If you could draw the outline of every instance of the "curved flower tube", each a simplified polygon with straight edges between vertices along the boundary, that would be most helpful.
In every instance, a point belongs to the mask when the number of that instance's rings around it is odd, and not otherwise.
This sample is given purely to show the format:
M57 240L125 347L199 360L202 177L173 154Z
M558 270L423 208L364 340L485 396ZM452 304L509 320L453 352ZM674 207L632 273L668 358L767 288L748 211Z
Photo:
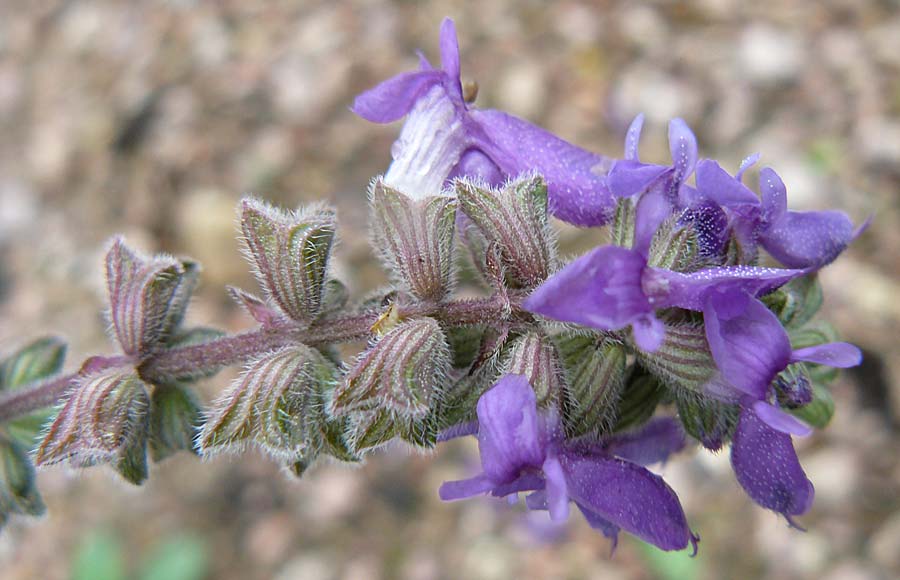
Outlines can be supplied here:
M536 170L547 182L550 212L558 218L579 226L600 226L611 220L615 204L606 184L607 159L573 145L538 127L501 111L475 109L465 101L461 87L459 49L453 20L445 19L441 27L441 69L434 69L423 56L418 71L402 73L359 95L352 106L354 113L372 122L387 123L408 116L400 135L392 149L393 161L384 178L386 183L412 197L421 197L440 194L445 183L455 177L475 177L495 186L502 184L508 178Z

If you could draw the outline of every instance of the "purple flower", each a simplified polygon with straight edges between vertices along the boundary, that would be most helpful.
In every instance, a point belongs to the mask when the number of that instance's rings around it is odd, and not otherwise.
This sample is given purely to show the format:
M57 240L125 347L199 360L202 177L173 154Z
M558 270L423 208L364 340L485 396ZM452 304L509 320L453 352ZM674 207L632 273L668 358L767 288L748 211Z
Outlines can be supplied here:
M443 483L439 493L443 500L458 500L485 493L500 497L529 491L525 504L531 509L547 509L554 521L567 518L570 502L574 502L592 526L611 538L615 544L619 530L624 530L665 550L681 550L692 544L695 550L698 538L691 533L682 508L673 490L658 476L645 469L642 465L663 460L684 446L684 433L673 420L662 419L649 423L643 431L594 444L565 442L559 418L551 411L538 411L534 390L523 375L506 375L481 397L477 406L479 447L483 472L472 479Z
M575 260L533 292L524 303L525 309L552 319L576 323L608 331L621 329L631 324L636 344L645 351L652 352L659 348L664 336L664 327L654 314L657 309L676 307L697 311L703 311L706 294L715 289L731 289L757 296L767 293L802 274L802 270L779 269L743 266L711 268L687 274L648 266L647 257L651 239L657 228L671 213L671 205L660 192L643 194L638 202L633 249L611 246L600 247Z
M355 113L372 122L387 123L407 116L402 132L392 149L393 161L384 179L387 184L413 197L437 195L450 178L465 176L480 178L492 185L500 185L508 178L535 171L541 174L548 184L549 209L556 217L580 226L601 226L610 220L615 204L607 188L604 167L609 163L605 158L577 147L523 120L499 111L474 109L465 102L461 88L459 51L454 24L451 19L445 19L441 28L442 69L434 69L422 56L420 70L399 74L357 97L352 108Z
M631 124L626 136L625 155L623 160L615 162L608 175L608 186L611 193L617 197L623 198L636 196L651 191L661 191L672 204L679 205L686 192L689 196L691 188L684 183L693 172L697 162L698 150L696 138L684 120L677 118L672 120L669 125L669 141L672 166L641 163L638 157L638 144L643 124L643 115L638 115Z
M855 229L847 214L837 211L818 211L800 212L787 210L786 187L776 172L770 168L763 168L760 173L760 186L761 200L741 182L742 173L759 158L755 155L744 162L738 174L733 178L713 160L702 160L697 167L697 189L699 198L710 200L722 207L729 214L731 225L748 259L755 257L757 244L761 246L780 262L790 268L820 268L830 263L867 227L867 223Z
M737 480L757 504L783 514L793 526L791 516L804 514L813 502L813 487L802 470L791 440L791 435L807 435L812 430L806 425L768 401L774 400L775 377L791 363L802 361L842 368L856 366L861 360L861 351L851 344L839 342L792 350L789 337L775 315L760 302L745 293L726 291L709 294L704 313L707 340L720 373L707 387L709 394L727 400L739 402L743 408L732 443L732 463Z
M853 345L842 342L829 343L801 349L793 350L787 333L776 316L764 304L739 288L719 288L707 294L703 310L706 338L720 374L708 386L708 393L726 401L738 402L747 407L753 407L759 418L773 428L790 434L803 435L810 433L808 426L769 403L773 394L773 382L779 373L795 362L808 362L841 368L856 366L861 362L861 351Z

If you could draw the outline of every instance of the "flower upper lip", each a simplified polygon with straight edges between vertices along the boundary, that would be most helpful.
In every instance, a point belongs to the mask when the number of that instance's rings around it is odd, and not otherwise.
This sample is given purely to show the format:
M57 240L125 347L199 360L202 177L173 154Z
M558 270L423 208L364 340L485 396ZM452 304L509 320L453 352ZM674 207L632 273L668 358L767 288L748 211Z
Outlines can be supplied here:
M402 73L359 95L350 110L370 121L380 123L392 122L409 114L405 126L428 121L416 115L427 111L416 109L416 104L432 91L440 90L440 102L433 105L452 108L460 127L445 138L454 140L453 146L444 148L452 158L443 162L452 168L439 176L446 181L453 177L474 177L495 186L500 185L509 178L532 171L542 174L548 184L549 208L551 213L560 219L581 226L599 226L608 223L613 215L615 204L606 184L606 173L596 169L610 165L607 158L580 148L526 121L500 111L475 109L465 102L460 79L459 51L453 20L445 19L441 28L441 69L436 69L420 54L420 70ZM468 155L480 156L477 163L465 164ZM416 143L406 142L405 147L417 147ZM431 130L439 129L430 125Z

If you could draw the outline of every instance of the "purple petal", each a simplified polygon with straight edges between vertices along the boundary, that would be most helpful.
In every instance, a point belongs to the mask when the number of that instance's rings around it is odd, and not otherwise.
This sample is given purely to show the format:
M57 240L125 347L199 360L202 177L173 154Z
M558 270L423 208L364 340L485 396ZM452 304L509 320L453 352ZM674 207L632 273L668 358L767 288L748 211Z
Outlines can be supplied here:
M758 418L773 429L782 433L804 437L812 434L812 428L801 420L764 401L756 401L752 407Z
M647 422L639 431L615 436L607 447L608 452L618 457L640 465L645 466L666 461L670 455L683 449L686 442L685 433L678 421L670 417L660 417Z
M775 222L782 218L787 211L787 197L786 188L783 182L776 172L770 168L766 167L761 170L760 175L760 191L762 199L762 219L764 224L770 224Z
M697 188L703 195L722 206L735 211L741 211L745 217L752 217L747 211L752 209L758 211L760 200L752 191L725 171L717 162L705 158L697 166Z
M761 296L806 273L804 270L743 266L711 268L687 274L680 273L658 268L649 268L644 277L644 290L658 308L674 306L697 311L703 310L706 296L712 290L744 292L752 296Z
M559 459L554 456L550 456L544 463L542 468L546 481L547 507L552 520L558 522L567 520L569 512L569 501L565 477Z
M754 153L745 158L741 163L738 171L735 175L735 179L742 183L743 176L745 172L759 161L760 157L760 153Z
M639 161L639 157L638 150L640 138L644 121L644 115L640 112L631 123L626 134L625 144L624 159L631 161Z
M576 323L606 330L613 330L622 328L654 310L642 292L641 278L645 265L645 258L635 251L613 246L605 246L596 249L574 261L535 290L524 302L524 309L553 319Z
M476 149L468 149L462 156L460 160L450 173L447 180L449 181L457 177L473 177L482 180L488 185L495 187L503 185L506 180L506 176L494 162L486 155L482 152Z
M697 163L698 149L696 137L683 119L677 118L669 122L668 137L672 161L675 171L673 175L673 182L679 185L685 181L694 170Z
M668 199L660 193L649 193L642 196L637 203L636 209L635 226L633 249L643 255L647 256L654 235L663 222L672 215L672 206Z
M655 352L659 349L662 344L665 337L665 325L657 318L652 314L648 314L633 321L632 325L633 337L636 344L640 350L650 353Z
M603 157L575 146L544 130L518 118L499 111L487 110L471 110L470 115L482 128L484 135L478 144L497 164L507 175L514 177L523 173L535 171L543 176L548 185L549 205L550 212L559 219L581 226L598 226L609 222L614 212L615 203L606 186L605 177L599 170L607 160Z
M672 169L668 167L659 165L641 163L640 161L624 160L615 162L607 177L607 184L612 195L621 198L631 197L646 191Z
M469 479L457 481L444 482L439 489L439 497L444 501L454 501L468 498L486 493L492 489L494 485L490 479L483 475Z
M429 61L423 51L419 50L415 51L419 61L419 67L420 71L430 71L434 70L434 68Z
M478 436L482 465L485 475L496 484L510 483L526 468L540 469L547 455L547 436L537 412L536 397L527 379L522 375L506 375L480 397L476 407L479 424Z
M728 302L738 299L733 292L714 294L710 296L704 309L704 318L707 339L714 359L725 380L743 392L758 400L764 399L770 384L778 372L784 369L790 361L791 349L788 336L777 317L757 299L747 301L742 313L727 317L721 315L728 310Z
M546 483L543 477L539 474L535 472L525 472L510 483L497 485L491 490L491 494L497 497L516 497L516 494L527 491L542 490L546 489Z
M707 200L692 204L682 212L679 222L682 225L689 225L696 231L700 255L706 257L717 257L722 253L729 234L727 217L721 207L713 202Z
M462 92L460 82L460 55L457 35L454 22L449 18L445 18L442 23L440 31L440 41L441 61L442 67L447 76L456 88L458 94L458 98L462 101Z
M675 493L660 477L633 463L613 458L600 458L567 453L562 456L562 466L566 474L569 496L577 503L606 521L664 550L679 550L685 548L692 538L683 510Z
M800 349L793 351L791 360L809 362L839 368L848 368L858 366L862 361L862 353L860 349L854 345L844 342L834 342Z
M824 211L804 212L788 211L778 220L770 224L761 234L760 243L776 259L787 267L796 268L821 268L835 259L854 238L855 233L852 222L845 213L837 211Z
M388 123L399 119L408 113L412 108L417 100L433 86L440 83L443 75L441 71L415 71L400 74L385 81L373 88L357 96L351 109L356 114L369 121L377 123Z
M754 501L762 506L788 516L804 514L811 507L814 496L814 489L800 465L790 436L773 429L759 419L752 409L745 408L739 420L732 444L731 461L737 480Z
M440 442L445 442L457 438L472 435L476 435L478 432L478 424L476 420L460 423L445 429L438 434L437 441Z

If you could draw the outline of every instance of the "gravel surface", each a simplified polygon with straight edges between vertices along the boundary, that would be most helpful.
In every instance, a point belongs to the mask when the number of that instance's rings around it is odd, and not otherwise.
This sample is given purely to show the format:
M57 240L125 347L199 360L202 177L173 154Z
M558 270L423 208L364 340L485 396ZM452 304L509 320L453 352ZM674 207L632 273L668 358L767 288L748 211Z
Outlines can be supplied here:
M884 579L900 577L900 239L900 3L891 0L631 2L393 2L370 0L339 2L46 1L0 1L0 352L44 333L61 333L71 341L71 367L84 355L110 350L105 335L101 257L110 236L121 232L138 248L193 256L206 267L191 319L238 331L252 323L226 299L225 284L255 288L234 239L236 201L248 192L285 206L326 198L340 209L339 274L358 295L384 281L366 246L365 188L372 176L384 171L398 126L371 126L348 111L353 95L387 77L415 66L417 47L436 60L440 18L455 17L460 34L463 76L480 82L479 106L503 109L532 120L587 148L619 156L624 129L637 111L647 114L642 159L667 161L666 121L683 116L698 134L702 155L719 158L732 171L746 154L758 151L783 176L796 209L840 208L859 222L874 213L874 224L839 261L822 272L826 316L867 354L864 366L844 374L833 389L839 409L830 428L798 443L802 461L817 488L816 504L802 520L809 532L795 532L773 514L754 507L733 479L727 456L688 452L663 468L702 540L699 558L687 564L698 578ZM87 537L106 532L122 542L126 567L133 576L165 538L198 537L206 551L210 579L661 578L655 555L625 537L612 560L607 542L575 517L564 529L487 500L442 505L435 494L441 480L465 477L477 460L474 445L460 443L427 457L392 448L358 470L324 464L299 483L283 476L272 462L253 453L201 462L185 455L157 465L143 489L131 489L103 467L78 473L59 467L42 471L38 480L50 514L39 521L14 520L0 536L0 575L5 579L68 578ZM565 229L563 241L570 251L591 247L600 234ZM202 386L210 397L234 374L226 371Z

